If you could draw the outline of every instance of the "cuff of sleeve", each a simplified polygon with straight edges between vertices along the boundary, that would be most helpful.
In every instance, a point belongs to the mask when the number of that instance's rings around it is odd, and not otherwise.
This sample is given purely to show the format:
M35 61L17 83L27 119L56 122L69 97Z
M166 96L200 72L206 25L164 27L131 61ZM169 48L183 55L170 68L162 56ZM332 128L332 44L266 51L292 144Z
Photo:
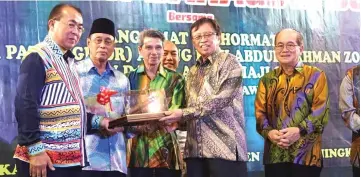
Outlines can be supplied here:
M36 155L42 152L45 152L45 148L43 143L41 142L37 142L37 143L27 146L28 152L29 155L32 156Z
M133 126L127 126L125 127L124 128L124 132L123 132L125 136L126 139L130 139L135 137L136 135L136 133Z
M310 126L308 130L307 127L309 126L307 122L305 120L301 122L298 127L300 131L300 135L303 136L304 136L313 132L313 129L309 129L311 128Z
M100 129L100 125L102 120L103 120L104 117L102 116L94 115L91 122L91 128L94 129Z
M268 139L268 133L273 129L264 129L263 131L262 129L261 136L263 136L264 139Z
M352 114L351 112L349 123L350 121L350 128L355 132L359 131L360 129L360 116L357 114L353 112Z
M183 120L186 121L196 116L196 109L193 107L188 107L190 108L186 108L182 109L183 114L182 117Z
M137 135L134 133L128 132L124 134L126 139L131 139L135 137Z

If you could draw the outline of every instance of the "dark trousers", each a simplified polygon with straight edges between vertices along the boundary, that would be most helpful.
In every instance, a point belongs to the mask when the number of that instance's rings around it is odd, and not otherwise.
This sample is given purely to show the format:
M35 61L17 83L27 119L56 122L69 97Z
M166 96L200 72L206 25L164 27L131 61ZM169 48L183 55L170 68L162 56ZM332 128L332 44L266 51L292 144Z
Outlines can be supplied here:
M360 177L360 168L358 167L352 166L353 172L353 177Z
M126 177L126 174L122 173L118 171L95 171L87 170L83 170L82 175L82 177Z
M82 170L80 166L76 166L78 167L55 167L55 171L53 171L48 168L47 169L47 177L76 177L81 176ZM19 177L30 177L30 173L29 170L30 164L26 162L16 159L17 175Z
M177 170L162 168L129 168L130 173L130 177L181 177L181 170Z
M301 165L290 163L278 163L276 164L266 164L265 167L265 177L320 177L322 167L311 166Z
M190 177L226 177L224 176L231 177L247 177L247 167L246 162L236 161L231 161L220 159L215 159L195 158L189 158L185 159L187 171L187 176Z

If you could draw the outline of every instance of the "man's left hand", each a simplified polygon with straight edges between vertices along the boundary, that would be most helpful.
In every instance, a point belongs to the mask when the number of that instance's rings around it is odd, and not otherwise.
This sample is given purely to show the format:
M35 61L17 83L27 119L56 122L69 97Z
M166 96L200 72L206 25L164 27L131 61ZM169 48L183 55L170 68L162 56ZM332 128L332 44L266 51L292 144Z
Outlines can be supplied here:
M167 125L171 125L173 123L179 122L181 119L183 115L183 111L180 109L173 109L175 110L167 111L165 112L166 116L160 119L159 121L163 122Z
M290 127L280 130L281 133L283 133L283 135L281 135L281 142L285 143L286 147L287 145L289 146L293 144L294 143L299 140L300 136L300 129L297 127Z

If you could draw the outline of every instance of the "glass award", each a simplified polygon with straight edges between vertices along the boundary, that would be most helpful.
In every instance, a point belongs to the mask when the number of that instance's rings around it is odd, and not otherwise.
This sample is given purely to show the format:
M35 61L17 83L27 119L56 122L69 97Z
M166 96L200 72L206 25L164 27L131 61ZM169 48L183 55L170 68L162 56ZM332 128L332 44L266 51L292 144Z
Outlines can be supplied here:
M165 91L164 89L155 90L151 89L147 90L133 90L126 92L121 93L124 99L124 103L123 107L124 107L125 114L116 119L112 120L109 124L109 128L120 126L129 126L146 124L154 122L158 122L159 119L165 116L164 112L168 110L168 102Z

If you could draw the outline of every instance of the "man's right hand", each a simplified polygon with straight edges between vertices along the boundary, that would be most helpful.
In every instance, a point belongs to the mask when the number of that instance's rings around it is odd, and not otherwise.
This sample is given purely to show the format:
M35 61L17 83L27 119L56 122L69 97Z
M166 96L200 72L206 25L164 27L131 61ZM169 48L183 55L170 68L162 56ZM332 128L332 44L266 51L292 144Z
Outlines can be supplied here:
M110 129L109 126L109 122L112 120L109 118L104 117L102 121L101 122L101 128L100 133L104 136L111 136L119 132L123 132L124 130L124 128L122 127L115 127Z
M175 123L180 121L183 115L183 113L182 109L172 109L174 110L167 111L165 112L166 116L158 120L165 123L166 124L170 124Z
M47 168L48 166L50 170L54 171L55 169L53 166L53 165L50 158L49 157L46 152L43 152L36 155L32 156L29 157L30 161L29 160L30 166L30 170L29 168L30 176L33 177L46 177L47 175Z

